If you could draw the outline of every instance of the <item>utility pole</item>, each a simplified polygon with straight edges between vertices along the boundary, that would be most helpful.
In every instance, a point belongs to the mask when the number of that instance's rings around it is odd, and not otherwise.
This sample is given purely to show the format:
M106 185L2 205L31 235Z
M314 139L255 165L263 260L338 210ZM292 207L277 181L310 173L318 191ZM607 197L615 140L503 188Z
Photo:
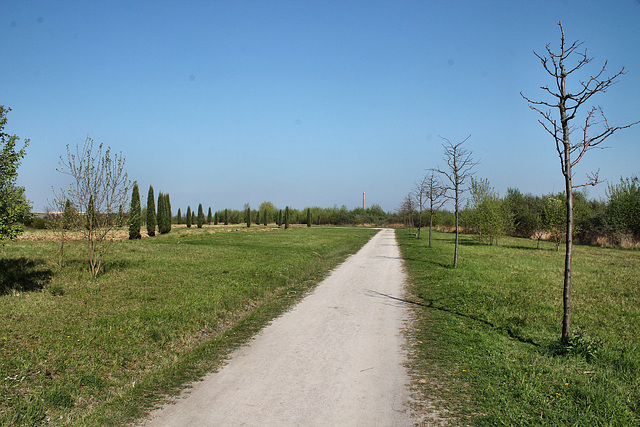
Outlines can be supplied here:
M365 209L365 192L363 192L363 196L362 207L364 211Z

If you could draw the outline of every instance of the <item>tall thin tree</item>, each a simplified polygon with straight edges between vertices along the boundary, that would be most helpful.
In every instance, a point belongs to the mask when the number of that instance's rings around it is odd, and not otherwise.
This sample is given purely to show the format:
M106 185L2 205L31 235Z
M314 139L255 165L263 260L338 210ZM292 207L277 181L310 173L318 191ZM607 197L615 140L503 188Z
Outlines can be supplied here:
M129 218L129 239L140 239L141 237L140 231L141 225L141 205L140 200L139 189L137 183L134 183L130 207Z
M147 231L149 236L155 236L156 224L156 212L154 191L152 186L150 185L148 193L147 204Z
M446 142L442 144L445 151L444 161L448 167L442 169L438 168L432 169L446 178L445 187L447 191L447 197L454 201L455 219L455 231L454 268L458 267L459 237L459 212L463 194L466 189L465 185L468 179L473 175L472 170L477 163L472 157L472 152L461 146L470 138L470 134L465 139L455 145L448 139L440 137Z
M583 78L574 92L567 89L567 79L574 76L579 79L588 74L582 69L594 59L587 56L586 48L583 52L578 50L583 43L577 40L570 44L566 43L563 25L559 22L561 36L559 52L552 51L548 43L546 47L547 55L534 54L540 61L546 72L551 76L552 84L540 87L545 93L551 97L552 101L534 101L521 94L531 108L539 113L542 117L539 121L545 130L552 136L560 162L561 169L565 182L566 206L566 244L563 289L563 313L561 342L568 343L571 333L571 291L572 269L574 188L597 185L600 181L597 172L588 174L586 183L576 185L573 181L573 169L587 152L595 148L605 148L599 145L615 132L639 123L635 122L624 126L610 126L601 108L592 106L585 116L582 131L576 142L571 142L571 133L575 128L572 124L580 108L594 95L605 92L627 71L624 67L610 77L603 77L607 64L607 60L596 74ZM555 117L547 108L556 109L559 117Z

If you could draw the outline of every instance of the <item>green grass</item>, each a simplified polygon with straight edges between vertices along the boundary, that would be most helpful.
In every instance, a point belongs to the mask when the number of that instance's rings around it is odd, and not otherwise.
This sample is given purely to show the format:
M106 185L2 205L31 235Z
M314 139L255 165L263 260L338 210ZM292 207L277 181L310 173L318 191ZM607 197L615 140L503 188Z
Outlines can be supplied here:
M107 425L122 424L144 415L164 395L175 395L184 383L198 378L219 365L229 351L244 342L268 322L296 302L348 255L357 251L376 231L367 229L343 229L295 228L288 230L260 227L245 228L237 226L217 229L174 229L170 234L144 240L115 243L105 262L105 273L96 280L91 279L81 242L66 245L65 267L57 268L57 243L21 241L7 243L0 261L0 425L47 424Z
M555 252L555 245L545 242L538 251L535 242L527 239L504 238L498 247L478 243L475 236L461 236L459 268L453 270L453 235L436 233L433 247L429 248L427 239L415 239L405 230L398 230L397 234L412 282L413 297L420 305L417 311L415 370L424 379L423 393L451 415L454 424L495 426L502 425L640 426L640 252L584 246L575 246L574 253L572 304L572 322L574 334L570 346L560 346L564 252Z

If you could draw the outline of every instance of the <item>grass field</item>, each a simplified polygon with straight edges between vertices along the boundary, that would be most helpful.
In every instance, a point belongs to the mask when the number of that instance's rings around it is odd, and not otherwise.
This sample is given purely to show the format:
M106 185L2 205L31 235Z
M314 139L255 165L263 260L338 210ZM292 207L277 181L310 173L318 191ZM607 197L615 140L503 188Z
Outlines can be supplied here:
M244 341L311 289L327 272L361 247L377 231L368 229L346 229L294 228L289 230L261 227L236 227L200 229L177 228L169 234L139 241L125 241L114 244L105 262L105 273L96 280L91 279L81 241L66 245L66 263L62 269L57 266L58 243L42 241L21 241L7 243L0 261L0 425L47 424L120 425L142 415L164 394L175 394L181 384L194 379L215 368L229 351Z
M418 303L415 362L418 374L424 378L424 394L435 401L442 411L453 417L453 424L494 426L503 425L640 426L640 252L584 246L575 246L572 301L574 335L570 346L559 346L562 308L562 281L564 254L556 251L553 243L546 243L537 251L535 240L503 238L499 247L478 243L475 236L461 236L459 269L452 269L453 234L435 234L434 246L429 249L427 238L416 239L405 230L398 230L397 234L412 282L412 298Z

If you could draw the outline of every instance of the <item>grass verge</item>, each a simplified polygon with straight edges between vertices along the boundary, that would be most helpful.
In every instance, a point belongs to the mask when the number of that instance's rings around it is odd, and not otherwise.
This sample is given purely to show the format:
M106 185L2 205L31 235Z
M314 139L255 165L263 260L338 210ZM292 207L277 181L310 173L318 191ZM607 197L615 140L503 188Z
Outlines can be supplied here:
M148 239L115 243L106 261L104 274L94 281L90 278L81 242L66 243L64 268L57 268L57 243L42 241L11 242L6 245L0 272L0 353L0 425L38 424L120 425L145 415L162 397L177 394L183 384L195 380L220 365L229 351L247 340L270 320L283 312L301 298L333 268L361 247L377 231L368 229L341 229L297 228L286 230L262 227L243 228L237 227L205 229L177 228L169 234Z
M573 337L569 346L559 345L562 308L563 253L547 242L538 250L535 242L526 239L504 238L499 247L478 243L475 236L461 236L460 268L452 269L453 235L436 233L432 248L426 239L415 239L405 230L397 230L397 235L412 283L413 298L418 305L414 368L425 380L421 381L423 394L438 405L439 412L448 412L453 424L486 426L515 425L640 426L640 252L584 246L575 246L572 297Z

